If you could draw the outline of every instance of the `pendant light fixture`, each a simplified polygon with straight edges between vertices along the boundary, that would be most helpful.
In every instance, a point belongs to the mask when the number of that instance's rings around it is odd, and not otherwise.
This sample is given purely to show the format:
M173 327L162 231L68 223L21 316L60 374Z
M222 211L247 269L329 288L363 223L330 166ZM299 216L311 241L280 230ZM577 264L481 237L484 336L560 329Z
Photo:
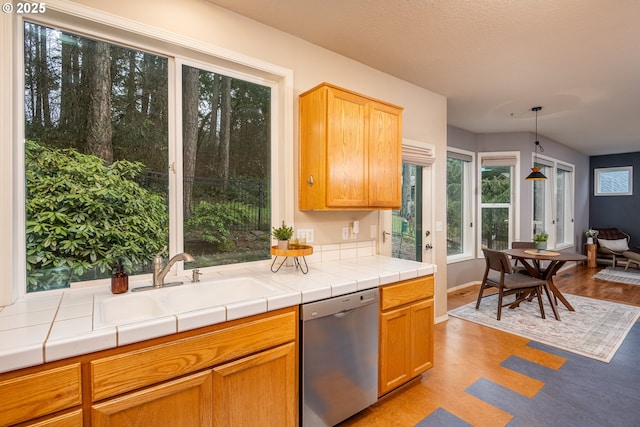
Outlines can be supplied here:
M535 123L535 138L534 159L534 167L531 168L532 172L524 179L529 180L546 180L547 178L540 170L540 168L535 166L537 162L537 152L539 148L542 153L544 150L540 143L538 139L538 127L537 123L538 113L543 107L538 106L531 108L531 111L534 111L536 116Z

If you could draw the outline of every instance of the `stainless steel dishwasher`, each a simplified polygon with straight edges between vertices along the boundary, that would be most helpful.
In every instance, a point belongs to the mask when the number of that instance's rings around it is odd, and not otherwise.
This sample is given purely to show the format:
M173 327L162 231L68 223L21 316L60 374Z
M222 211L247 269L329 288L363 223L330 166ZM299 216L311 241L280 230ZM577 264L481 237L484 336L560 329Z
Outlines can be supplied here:
M300 413L303 427L332 426L346 419L377 401L378 379L378 306L379 296L378 289L371 289L302 305L300 314L301 320L301 388L302 392Z

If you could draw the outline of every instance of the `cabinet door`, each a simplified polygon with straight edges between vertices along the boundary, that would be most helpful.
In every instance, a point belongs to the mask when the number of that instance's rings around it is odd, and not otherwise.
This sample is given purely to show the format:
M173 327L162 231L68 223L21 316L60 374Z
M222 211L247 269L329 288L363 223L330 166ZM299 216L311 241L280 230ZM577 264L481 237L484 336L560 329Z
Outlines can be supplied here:
M327 127L326 164L327 172L326 203L328 207L368 207L368 151L367 100L353 94L329 87L327 96L328 110Z
M108 400L92 406L92 426L130 426L179 427L212 426L212 374L211 369L182 378Z
M411 375L411 306L405 307L381 313L380 318L379 384L379 396L385 393L408 381Z
M369 112L369 154L368 158L369 180L369 192L368 197L370 206L399 209L401 205L402 146L402 115L402 111L391 106L371 101Z
M433 366L433 354L434 350L433 343L433 299L429 299L424 301L418 302L411 306L412 338L412 363L412 377L416 376L420 374Z
M0 426L10 425L53 413L82 404L81 381L81 367L79 363L74 363L69 365L26 374L18 377L0 381Z
M45 420L37 422L25 424L30 427L82 427L83 423L82 408L74 411L64 414L49 418Z
M289 343L214 368L213 382L214 396L214 425L221 427L246 426L296 426L298 421L297 372L296 343Z

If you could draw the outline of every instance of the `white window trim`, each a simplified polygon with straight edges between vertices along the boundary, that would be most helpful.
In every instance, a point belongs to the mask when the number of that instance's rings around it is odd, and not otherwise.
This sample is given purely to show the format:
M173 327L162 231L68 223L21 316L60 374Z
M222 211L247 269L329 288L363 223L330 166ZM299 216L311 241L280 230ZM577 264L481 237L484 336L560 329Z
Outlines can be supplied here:
M477 164L477 197L478 201L476 215L477 220L476 235L476 258L484 258L481 246L482 238L482 209L484 206L497 208L498 204L489 204L483 205L482 200L481 188L482 176L482 160L485 158L495 159L504 158L511 158L515 159L515 164L513 168L511 192L512 192L512 200L509 220L512 225L509 229L509 235L508 242L510 246L513 241L520 241L520 217L519 213L520 201L520 166L521 164L519 151L506 151L502 152L482 152L478 153Z
M545 165L551 172L545 181L545 216L551 227L546 231L549 235L549 249L565 249L574 247L575 237L575 165L547 156L538 154L537 157L542 160ZM557 208L556 202L558 197L557 190L557 169L562 166L572 171L570 211L565 223L572 229L564 233L571 237L569 241L557 244L556 228ZM533 220L529 229L531 237L533 235ZM532 190L531 195L531 206L533 209L533 199L534 195ZM532 153L532 165L536 156Z
M261 76L272 86L272 169L280 172L272 175L272 221L283 221L293 225L294 215L293 97L293 74L292 70L197 40L128 19L99 11L95 9L61 0L47 1L47 14L22 16L17 14L2 14L2 41L0 47L3 58L13 58L0 64L0 87L6 96L1 100L3 124L11 122L0 130L3 141L24 141L23 64L22 58L24 17L29 21L56 27L61 26L84 35L91 30L91 36L104 38L112 42L128 44L144 49L174 58L185 58L180 52L189 51L199 58L210 58L228 65L230 71L243 74L243 78ZM0 267L9 275L0 287L0 306L11 304L19 297L34 295L26 293L25 251L24 176L24 144L2 144L0 160L0 170L4 171L0 195L4 200L12 200L12 208L0 214L0 218L5 236L11 236L0 244ZM176 52L160 49L156 46L149 47L145 41L157 42L158 46L172 46ZM47 293L58 293L65 290L53 290L36 293L39 297ZM170 123L169 139L176 139ZM170 88L170 103L172 94L175 99L175 88Z
M626 166L622 167L594 168L594 196L626 196L633 195L633 166ZM599 192L600 184L600 174L608 172L616 172L619 171L629 171L629 176L628 185L629 191L626 192L612 193Z
M447 255L447 264L452 264L469 260L475 258L476 254L476 235L475 230L477 227L477 218L474 214L476 211L476 199L475 195L476 181L476 175L474 172L476 169L476 153L469 151L453 147L447 147L447 151L466 155L471 157L471 161L468 169L465 173L465 180L466 180L463 197L465 201L465 216L462 220L467 224L473 224L469 227L465 226L463 235L464 247L463 254Z

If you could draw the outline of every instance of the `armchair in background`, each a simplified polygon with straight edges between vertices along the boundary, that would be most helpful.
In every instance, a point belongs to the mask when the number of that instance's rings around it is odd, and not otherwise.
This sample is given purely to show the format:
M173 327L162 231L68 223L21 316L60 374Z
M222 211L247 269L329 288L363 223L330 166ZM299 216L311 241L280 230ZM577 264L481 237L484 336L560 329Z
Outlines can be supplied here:
M629 251L629 244L630 236L617 228L593 228L598 231L596 240L597 246L597 258L605 262L611 262L612 266L616 267L619 260L627 261L626 257L622 254L626 251Z

